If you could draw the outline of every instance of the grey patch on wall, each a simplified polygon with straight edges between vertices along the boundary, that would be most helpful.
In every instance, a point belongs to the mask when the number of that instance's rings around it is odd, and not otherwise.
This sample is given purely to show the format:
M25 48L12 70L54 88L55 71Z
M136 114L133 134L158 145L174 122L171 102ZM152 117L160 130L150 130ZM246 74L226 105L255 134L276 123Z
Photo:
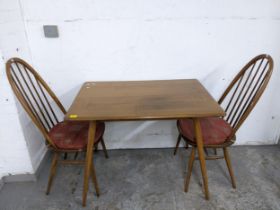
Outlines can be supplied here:
M44 25L43 28L45 37L50 38L57 38L59 37L58 28L56 25Z

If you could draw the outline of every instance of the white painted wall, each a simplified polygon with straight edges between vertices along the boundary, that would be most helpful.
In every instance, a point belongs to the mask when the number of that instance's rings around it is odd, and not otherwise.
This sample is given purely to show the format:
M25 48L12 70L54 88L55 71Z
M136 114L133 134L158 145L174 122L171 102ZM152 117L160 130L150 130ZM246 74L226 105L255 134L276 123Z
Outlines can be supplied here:
M280 119L278 90L280 55L280 2L275 0L241 0L229 1L215 0L211 1L201 0L94 0L39 0L18 0L20 4L26 35L23 48L29 49L30 57L33 65L47 81L68 108L82 83L88 80L137 80L198 78L215 98L219 97L229 82L245 63L257 54L264 53L270 54L275 59L275 71L269 86L256 108L238 133L237 144L276 144L279 133ZM109 148L173 147L177 133L174 121L152 121L150 122L129 122L107 123L106 136L106 142ZM60 37L56 39L44 38L42 25L58 25ZM26 140L33 142L38 136L34 128L27 129L35 135L25 134ZM29 148L31 158L37 163L41 158L34 158L36 148L43 148L38 145ZM20 116L24 131L31 124L24 117ZM5 45L7 49L14 44L11 37Z
M32 174L34 171L31 163L29 154L28 153L27 146L21 127L18 116L18 114L13 96L11 92L7 83L6 76L4 73L4 64L2 58L0 61L0 98L0 145L1 149L0 156L0 179L4 176L15 174Z
M0 179L4 176L18 174L30 174L34 173L34 169L32 165L27 146L19 119L15 101L13 95L6 78L5 69L4 65L7 58L13 55L21 56L26 58L28 53L26 52L27 45L25 37L25 30L20 13L20 9L18 4L15 4L15 1L4 0L0 0L0 73L0 144L1 151L0 154Z
M0 156L0 180L3 176L19 174L33 174L45 153L45 147L41 136L34 127L30 120L15 99L8 82L6 78L5 69L5 62L11 57L21 57L30 62L31 58L29 50L24 22L20 3L16 0L0 0L0 82L0 145L1 149Z
M245 124L238 133L237 144L272 144L276 142L277 129L279 125L279 111L272 105L280 99L274 95L279 75L278 71L280 52L280 2L275 0L224 1L218 0L211 1L199 0L186 1L182 0L121 0L117 1L109 0L58 1L52 0L22 0L27 34L34 65L51 84L68 107L83 81L91 80L138 80L192 78L199 78L215 98L219 97L231 79L249 59L260 53L270 53L275 60L275 70L271 83L260 102ZM112 123L108 124L105 137L109 148L160 147L173 147L177 132L173 121L168 122L132 122ZM57 40L44 38L41 26L51 24L58 25L60 36Z

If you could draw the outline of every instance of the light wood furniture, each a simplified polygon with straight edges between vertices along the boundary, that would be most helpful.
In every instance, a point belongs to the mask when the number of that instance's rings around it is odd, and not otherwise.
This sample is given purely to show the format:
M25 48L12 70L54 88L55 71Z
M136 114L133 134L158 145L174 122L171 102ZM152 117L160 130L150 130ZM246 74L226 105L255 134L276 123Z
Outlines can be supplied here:
M253 109L263 93L271 77L273 68L273 59L268 55L263 54L257 56L247 63L236 76L222 95L218 102L223 108L224 106L227 114L224 118L225 119L209 118L202 119L201 124L203 125L202 134L205 136L204 141L204 148L213 148L215 152L215 155L207 156L206 159L214 160L217 159L225 158L226 163L228 168L232 183L232 187L236 189L236 184L227 147L231 146L235 141L235 134ZM179 132L178 138L174 153L175 155L182 136L186 143L192 145L192 149L189 161L188 172L185 181L185 191L187 193L193 165L195 157L196 147L198 147L198 143L195 139L192 122L187 119L182 119L177 121L177 125ZM217 156L217 150L217 149L223 149L223 156Z
M203 141L201 133L200 118L207 117L221 117L225 115L224 111L201 84L198 80L192 79L186 80L145 81L103 82L86 82L81 88L73 103L65 116L65 120L76 121L90 121L90 125L84 177L83 205L86 205L86 200L88 188L88 181L92 164L93 150L92 148L93 144L92 137L95 133L96 121L112 121L135 120L158 120L173 119L192 118L195 124L197 140L197 145L206 198L209 199L208 183L203 148Z
M49 194L58 163L65 164L84 164L85 161L76 159L78 152L81 152L85 151L87 144L87 138L89 123L87 122L64 122L60 120L66 113L66 111L62 104L47 84L33 68L27 63L21 59L17 58L10 58L6 65L6 71L9 82L14 93L21 104L33 122L41 132L45 139L48 148L53 151L53 156L49 178L46 194ZM105 156L108 157L103 137L105 126L101 121L97 126L95 139L91 135L91 145L94 141L95 147L101 142ZM95 168L91 167L91 174L96 190L97 196L99 193L98 186L96 180L94 169ZM61 153L65 154L72 153L76 153L74 160L66 160L66 155L60 161ZM95 125L93 129L95 130Z

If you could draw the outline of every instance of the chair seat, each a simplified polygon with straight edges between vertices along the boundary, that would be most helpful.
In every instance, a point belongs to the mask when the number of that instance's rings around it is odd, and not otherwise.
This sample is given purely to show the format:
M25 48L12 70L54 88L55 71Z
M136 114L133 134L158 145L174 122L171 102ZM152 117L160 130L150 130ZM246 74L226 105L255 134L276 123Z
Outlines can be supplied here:
M221 118L204 118L200 119L201 128L204 145L217 145L225 143L227 139L230 135L232 131L232 127L224 120ZM193 120L189 119L185 119L181 120L178 120L180 129L183 136L191 141L195 142L195 133L194 129Z
M82 122L70 121L72 122L67 121L63 121L54 126L50 131L49 134L50 137L54 143L59 149L72 150L76 150L85 149L87 145L89 124L88 122ZM102 122L98 122L96 128L95 139L95 143L97 143L101 138L103 134L105 129L105 124Z

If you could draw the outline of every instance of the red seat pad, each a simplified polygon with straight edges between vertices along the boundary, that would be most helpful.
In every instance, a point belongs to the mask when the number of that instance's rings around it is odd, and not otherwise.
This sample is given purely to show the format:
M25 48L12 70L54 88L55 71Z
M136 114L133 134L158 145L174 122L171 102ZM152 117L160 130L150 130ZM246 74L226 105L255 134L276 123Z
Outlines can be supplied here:
M83 149L87 146L88 136L89 122L64 121L59 123L52 128L49 133L50 138L59 149L74 150L79 149ZM98 122L96 128L95 139L95 143L96 143L100 140L103 135L105 128L105 124L102 122Z
M207 145L216 145L224 143L230 135L232 131L232 127L224 120L221 118L201 118L200 121L203 140L204 144ZM182 119L184 120L179 120L179 126L181 130L183 136L192 141L195 141L195 134L193 120L189 119Z

